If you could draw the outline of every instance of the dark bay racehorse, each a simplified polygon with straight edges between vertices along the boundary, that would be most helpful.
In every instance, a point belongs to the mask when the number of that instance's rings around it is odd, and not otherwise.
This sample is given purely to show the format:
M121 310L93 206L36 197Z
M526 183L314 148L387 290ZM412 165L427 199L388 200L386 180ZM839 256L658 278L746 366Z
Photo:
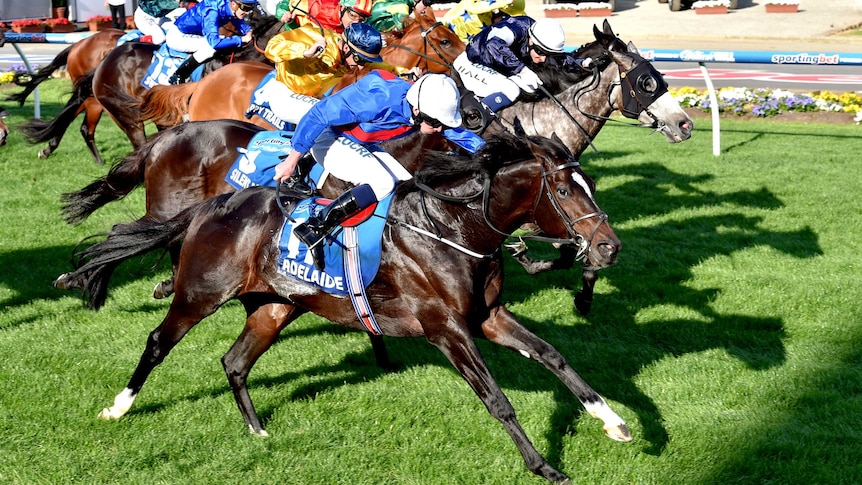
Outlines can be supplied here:
M245 114L253 93L263 78L274 69L270 64L246 62L227 66L196 83L176 86L156 86L143 95L140 105L140 119L151 121L160 126L173 126L184 121L194 121L224 119L247 120ZM383 35L388 39L380 53L385 62L393 66L405 68L421 67L426 72L448 73L455 58L464 51L465 45L451 30L436 21L429 15L415 14L406 20L401 30ZM336 91L354 82L371 69L357 69L343 77L335 87ZM256 116L248 120L264 129L273 129L270 124Z
M75 43L63 50L47 65L42 67L32 74L26 82L17 83L25 89L6 98L22 105L31 92L44 81L51 78L52 74L64 66L73 84L97 67L102 60L115 48L118 40L126 32L116 29L104 29ZM88 91L73 94L59 115L51 123L38 119L32 119L20 124L19 129L27 141L33 144L48 141L48 147L39 151L38 158L47 158L58 146L64 134L75 118L82 112L86 112L80 131L96 163L101 165L103 162L94 141L94 132L104 109Z
M86 103L104 108L130 140L135 148L146 141L143 123L137 119L137 105L146 89L140 83L149 68L153 54L159 47L149 43L129 42L117 47L115 37L107 52L102 54L101 60L77 77L73 77L74 89L70 100L58 116L49 121L33 119L25 123L30 143L49 142L49 148L39 153L41 158L47 157L58 145L61 138L77 115L83 110ZM255 41L239 49L218 51L214 58L205 64L204 75L232 62L244 60L267 61L259 50L276 33L281 30L282 24L272 17L250 16L250 21L253 25ZM96 162L101 164L102 160L93 140L98 117L93 118L88 108L85 124L87 133L85 137ZM97 36L97 34L76 43L73 47ZM109 41L103 40L106 47Z
M527 222L537 225L546 234L585 242L589 256L599 267L614 263L620 244L587 188L594 185L560 141L517 134L491 139L486 147L471 158L441 154L426 163L414 180L399 185L387 221L380 271L367 290L372 310L384 335L395 337L424 337L449 360L511 437L529 470L553 482L569 481L567 476L550 465L534 447L518 421L514 409L490 373L474 339L486 339L538 361L559 378L580 401L589 414L603 421L606 434L616 441L632 440L625 423L552 346L522 326L500 301L503 268L499 248L507 234ZM71 283L86 287L100 284L102 266L184 240L175 283L176 295L164 320L149 336L144 352L126 388L99 414L102 419L118 419L129 411L149 375L191 328L233 298L243 303L247 316L245 328L222 360L233 395L251 433L266 435L245 383L255 362L275 341L281 331L304 312L313 312L333 322L357 329L362 328L349 299L332 295L275 272L279 235L285 218L277 204L274 189L257 187L208 199L164 223L147 219L114 227L106 240L88 248L82 255L84 263L76 272L59 277L57 286ZM449 245L415 231L413 227L440 234Z

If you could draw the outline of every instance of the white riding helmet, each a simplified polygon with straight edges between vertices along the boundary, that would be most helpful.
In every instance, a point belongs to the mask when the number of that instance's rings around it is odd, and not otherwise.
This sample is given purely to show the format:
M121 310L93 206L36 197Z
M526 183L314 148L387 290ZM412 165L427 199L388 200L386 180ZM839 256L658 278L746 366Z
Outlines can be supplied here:
M533 44L542 50L551 53L563 53L565 44L565 33L561 24L556 19L550 18L541 18L532 24L528 31Z
M406 99L410 105L416 108L423 114L439 121L445 125L452 128L460 126L462 122L459 106L459 93L455 83L451 78L443 74L425 74L407 91Z

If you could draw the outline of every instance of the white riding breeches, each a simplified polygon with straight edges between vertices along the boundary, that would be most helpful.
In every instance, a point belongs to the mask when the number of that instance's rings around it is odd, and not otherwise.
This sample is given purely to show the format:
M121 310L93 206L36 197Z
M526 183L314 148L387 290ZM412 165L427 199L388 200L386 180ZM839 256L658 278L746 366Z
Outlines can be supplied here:
M340 179L357 185L368 184L373 191L378 201L393 191L398 181L409 180L412 176L396 159L386 152L376 147L367 147L331 130L326 130L317 139L315 145L311 148L311 152L316 161L324 167L325 171Z
M215 50L207 41L204 36L195 34L186 34L180 31L175 25L171 24L166 31L166 43L169 48L182 52L193 53L193 57L201 64L213 57Z
M152 39L152 44L159 45L165 42L165 32L169 27L173 25L173 21L187 10L183 8L178 8L170 12L164 17L160 18L151 16L138 7L134 13L134 19L136 27L139 30L145 35L149 35Z
M280 118L290 123L297 124L299 121L319 100L310 96L303 95L295 93L284 84L276 80L273 80L265 85L261 91L254 94L269 101L270 107L273 113Z
M457 57L453 63L465 87L479 97L483 98L495 93L502 93L513 101L520 95L521 91L520 87L506 76L489 67L471 62L468 58L465 51Z

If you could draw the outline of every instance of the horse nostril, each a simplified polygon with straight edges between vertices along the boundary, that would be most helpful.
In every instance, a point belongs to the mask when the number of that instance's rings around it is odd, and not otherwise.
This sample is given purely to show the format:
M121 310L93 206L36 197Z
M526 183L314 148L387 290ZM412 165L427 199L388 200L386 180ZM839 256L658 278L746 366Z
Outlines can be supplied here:
M598 243L598 250L601 256L605 259L609 261L614 261L619 250L619 245L613 243L609 241Z

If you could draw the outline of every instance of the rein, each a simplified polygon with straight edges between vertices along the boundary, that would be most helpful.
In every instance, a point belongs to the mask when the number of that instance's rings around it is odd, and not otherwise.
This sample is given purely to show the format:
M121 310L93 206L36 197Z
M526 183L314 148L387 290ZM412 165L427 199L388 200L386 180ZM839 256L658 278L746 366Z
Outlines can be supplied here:
M419 67L419 65L422 61L423 58L426 63L425 71L428 71L428 66L429 62L434 62L450 69L453 70L454 68L453 64L445 60L445 58L437 46L428 41L428 34L436 28L444 26L441 22L436 22L426 29L421 31L420 34L423 40L423 47L424 53L415 50L409 47L399 44L393 44L387 43L386 45L406 51L419 57L420 59L414 67ZM440 60L432 58L427 53L429 44L438 56L439 56Z
M428 194L444 202L463 204L468 204L482 196L482 212L485 223L490 229L507 238L514 237L556 244L570 244L578 247L576 260L583 259L589 251L591 241L602 224L608 220L607 214L601 210L583 215L573 220L566 215L548 183L548 178L559 171L580 167L579 161L571 161L546 171L543 166L541 175L542 185L532 211L535 226L535 215L543 193L547 196L554 209L563 222L571 238L553 238L535 235L525 235L519 236L500 230L490 219L489 214L492 176L486 176L483 182L481 190L474 194L460 197L444 194L419 181L414 182L417 188L421 190L423 213L431 225L435 228L436 234L406 223L389 219L390 223L404 227L448 245L466 254L481 259L490 259L498 252L499 248L492 254L484 255L473 251L443 237L436 224L431 218L426 209L424 195ZM577 223L594 217L598 219L588 238L581 235L573 228Z

